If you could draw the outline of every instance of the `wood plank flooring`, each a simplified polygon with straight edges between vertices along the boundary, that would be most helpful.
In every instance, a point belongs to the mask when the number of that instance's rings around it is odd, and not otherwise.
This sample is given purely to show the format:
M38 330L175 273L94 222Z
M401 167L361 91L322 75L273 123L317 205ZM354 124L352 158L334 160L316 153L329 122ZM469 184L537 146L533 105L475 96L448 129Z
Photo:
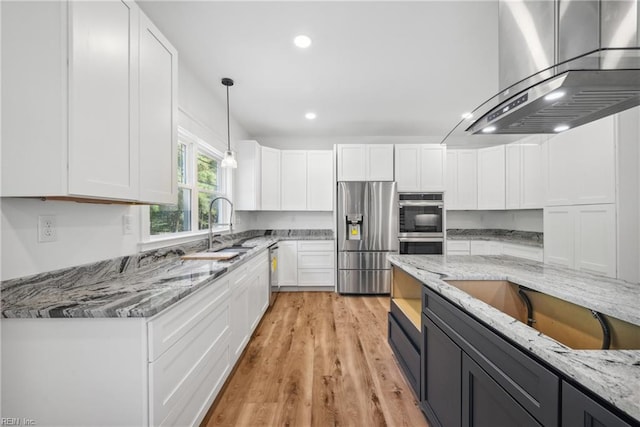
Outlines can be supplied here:
M343 296L327 292L291 292L280 294L274 305L265 315L232 375L203 422L201 426L428 426L387 342L387 315L389 304L389 297L367 296Z

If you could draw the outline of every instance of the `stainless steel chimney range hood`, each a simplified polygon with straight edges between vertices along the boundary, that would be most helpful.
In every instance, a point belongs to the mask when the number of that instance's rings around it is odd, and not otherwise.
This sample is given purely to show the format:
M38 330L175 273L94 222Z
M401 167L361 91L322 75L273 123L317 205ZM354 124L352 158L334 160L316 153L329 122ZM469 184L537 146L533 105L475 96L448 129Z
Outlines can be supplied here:
M487 146L508 143L532 134L553 134L591 122L612 114L640 105L640 32L638 28L640 13L637 0L612 1L558 0L554 2L536 2L521 0L507 0L501 2L500 25L500 43L508 46L500 51L500 71L507 70L513 74L510 64L518 60L517 55L525 55L532 52L520 46L513 47L513 27L523 22L539 24L532 32L538 35L551 33L555 35L548 50L554 52L547 62L554 64L508 87L475 109L469 117L461 120L442 142L454 147ZM534 16L523 17L512 11L535 13L541 6L550 8L553 18L549 21L547 9L545 19ZM522 40L530 41L532 27L520 28ZM532 38L538 53L544 52L544 40ZM590 51L577 55L575 51L591 47ZM502 53L511 49L511 57ZM543 62L537 58L536 64Z

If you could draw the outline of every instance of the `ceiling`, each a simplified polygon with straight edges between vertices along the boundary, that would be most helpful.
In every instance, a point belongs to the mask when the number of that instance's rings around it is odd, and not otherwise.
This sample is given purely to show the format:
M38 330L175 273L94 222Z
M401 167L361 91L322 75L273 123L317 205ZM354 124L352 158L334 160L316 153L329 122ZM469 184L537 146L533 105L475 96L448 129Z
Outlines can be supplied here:
M313 137L416 136L443 137L459 120L463 112L471 110L498 91L498 1L324 1L256 2L234 1L148 1L138 1L141 7L179 51L181 61L223 102L226 90L219 81L223 77L232 77L236 83L231 89L231 110L236 121L253 137ZM291 41L297 34L306 34L312 38L312 46L305 50L295 47ZM312 122L303 117L309 110L318 114Z

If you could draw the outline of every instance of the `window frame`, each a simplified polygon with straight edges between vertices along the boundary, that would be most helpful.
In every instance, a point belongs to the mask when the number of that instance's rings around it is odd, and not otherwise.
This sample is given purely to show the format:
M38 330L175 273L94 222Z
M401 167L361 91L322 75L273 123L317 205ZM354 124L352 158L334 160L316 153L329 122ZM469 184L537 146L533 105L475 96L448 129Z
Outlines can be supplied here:
M213 192L205 191L214 197L223 196L231 199L231 170L221 168L220 165L224 155L210 144L178 125L178 140L176 150L183 144L186 148L186 164L185 183L180 182L177 173L175 178L178 182L177 188L190 190L191 198L190 203L191 213L190 222L191 230L178 232L155 234L151 234L150 226L151 226L149 206L144 206L141 210L141 240L140 247L144 250L158 248L163 246L196 240L200 239L208 234L208 229L199 229L198 216L198 194L202 191L198 187L197 176L198 156L202 155L214 159L218 162L218 191ZM213 233L229 231L229 225L213 225ZM228 218L230 206L225 203L221 205L221 218Z

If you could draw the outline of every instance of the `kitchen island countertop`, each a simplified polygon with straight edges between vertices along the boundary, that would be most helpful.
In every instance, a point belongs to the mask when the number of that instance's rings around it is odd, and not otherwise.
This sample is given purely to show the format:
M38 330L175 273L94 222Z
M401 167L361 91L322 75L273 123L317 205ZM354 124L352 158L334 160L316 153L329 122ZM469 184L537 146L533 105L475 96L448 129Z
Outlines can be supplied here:
M640 422L640 350L574 350L548 337L451 285L443 280L507 280L640 326L640 285L554 266L507 256L435 256L413 255L388 255L389 261L492 328L505 337L529 352Z

